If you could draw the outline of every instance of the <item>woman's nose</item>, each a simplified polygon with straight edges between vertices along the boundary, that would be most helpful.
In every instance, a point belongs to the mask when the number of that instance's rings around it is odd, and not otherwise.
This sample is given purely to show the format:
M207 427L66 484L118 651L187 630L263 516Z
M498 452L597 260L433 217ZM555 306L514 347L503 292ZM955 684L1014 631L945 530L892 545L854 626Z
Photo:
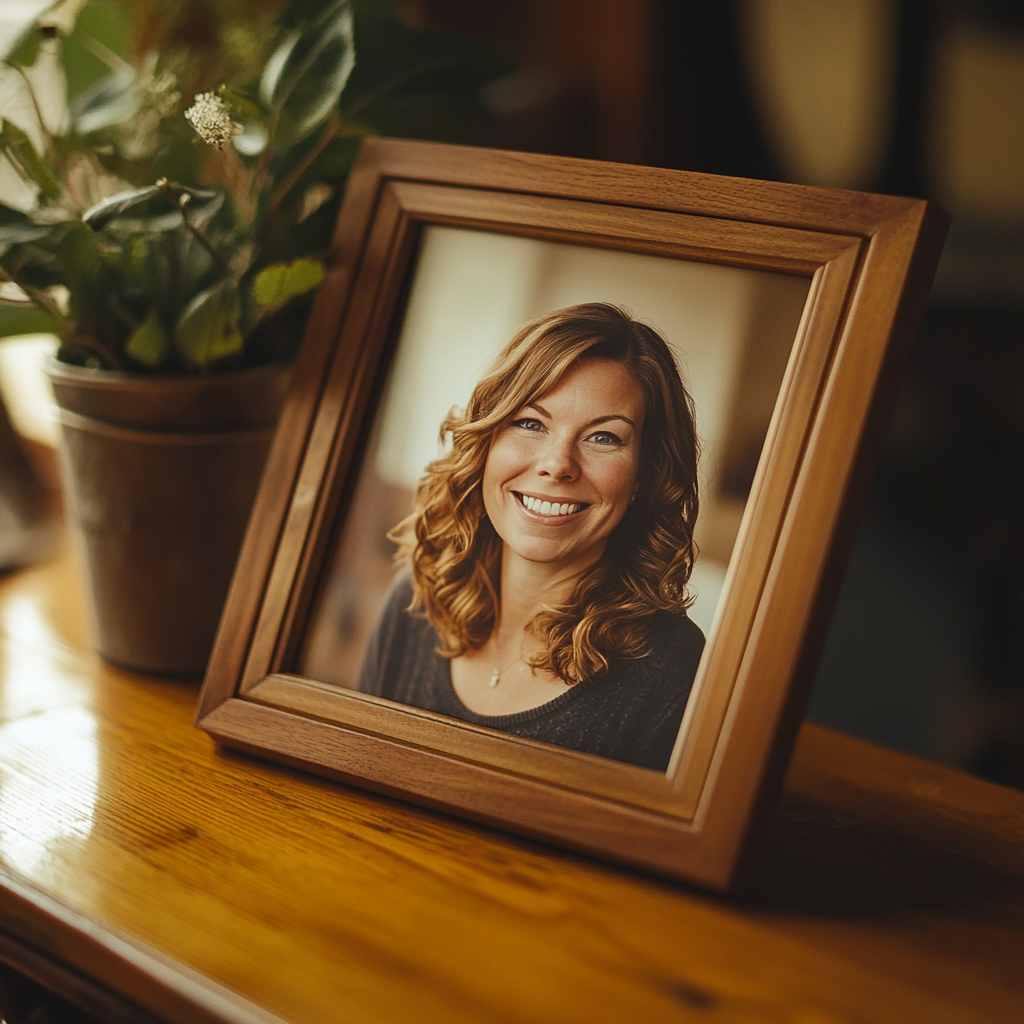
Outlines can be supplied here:
M575 452L575 448L571 438L561 438L553 434L547 438L535 464L535 469L539 475L548 476L556 480L572 480L578 475L579 468Z

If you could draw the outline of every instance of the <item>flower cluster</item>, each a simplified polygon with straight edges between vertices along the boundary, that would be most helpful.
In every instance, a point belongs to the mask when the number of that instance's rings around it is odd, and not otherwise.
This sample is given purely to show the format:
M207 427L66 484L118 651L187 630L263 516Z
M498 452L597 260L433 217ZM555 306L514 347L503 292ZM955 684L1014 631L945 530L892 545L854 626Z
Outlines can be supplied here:
M204 141L220 150L235 136L243 132L243 127L231 119L229 105L215 92L198 93L194 98L193 105L186 110L184 115Z

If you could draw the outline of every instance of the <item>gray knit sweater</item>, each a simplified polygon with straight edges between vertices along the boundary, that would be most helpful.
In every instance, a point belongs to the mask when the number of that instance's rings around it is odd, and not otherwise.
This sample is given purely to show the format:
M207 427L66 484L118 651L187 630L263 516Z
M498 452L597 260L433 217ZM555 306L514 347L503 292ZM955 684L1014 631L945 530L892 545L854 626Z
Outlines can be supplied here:
M660 612L654 616L648 640L649 653L640 659L618 659L600 676L566 688L562 694L539 706L519 713L490 717L473 712L458 698L451 681L450 662L438 654L439 638L427 619L406 612L412 597L411 580L403 575L392 588L369 643L357 687L364 692L526 738L546 742L662 771L666 770L705 641L702 631L686 616Z

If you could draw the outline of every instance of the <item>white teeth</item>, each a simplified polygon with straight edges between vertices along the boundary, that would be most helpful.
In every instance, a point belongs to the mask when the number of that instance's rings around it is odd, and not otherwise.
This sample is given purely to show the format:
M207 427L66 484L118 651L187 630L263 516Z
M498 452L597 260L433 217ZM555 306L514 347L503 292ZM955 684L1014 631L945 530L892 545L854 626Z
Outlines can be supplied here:
M525 507L538 514L548 516L562 516L574 513L583 506L573 503L553 503L521 494L521 500Z

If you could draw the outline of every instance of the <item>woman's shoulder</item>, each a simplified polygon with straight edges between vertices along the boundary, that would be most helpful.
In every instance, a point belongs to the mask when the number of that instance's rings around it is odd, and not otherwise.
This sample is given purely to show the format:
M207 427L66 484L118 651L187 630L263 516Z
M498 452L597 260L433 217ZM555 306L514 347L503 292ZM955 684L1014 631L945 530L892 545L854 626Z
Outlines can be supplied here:
M705 643L703 632L687 615L658 610L649 621L646 638L646 652L637 657L614 658L605 673L579 691L580 704L591 703L597 713L593 731L601 743L591 743L586 749L634 764L663 771L668 763Z
M378 617L377 631L381 639L387 643L393 643L400 638L422 635L430 640L432 645L436 645L436 636L423 614L417 614L412 608L414 600L414 588L410 569L404 569L395 577L386 595Z
M658 611L652 618L648 638L648 645L652 654L695 655L699 659L706 642L703 631L685 612L677 613L666 611Z
M644 653L636 657L624 657L612 661L605 679L615 684L626 684L632 693L647 692L653 697L657 694L670 694L673 701L679 698L685 699L694 678L705 644L704 632L685 614L659 611L653 615L648 627Z
M647 631L645 653L638 657L618 659L612 663L610 674L636 692L649 692L653 698L656 694L670 695L672 701L680 698L684 701L691 686L705 646L705 637L700 628L686 615L659 610L652 618Z
M414 591L411 570L407 567L400 570L393 579L387 592L382 609L382 614L402 611L406 611L412 603Z
M404 570L393 581L386 595L364 655L358 688L366 692L395 699L396 687L409 676L409 667L429 661L437 645L437 636L424 616L410 612L414 594L411 574Z

